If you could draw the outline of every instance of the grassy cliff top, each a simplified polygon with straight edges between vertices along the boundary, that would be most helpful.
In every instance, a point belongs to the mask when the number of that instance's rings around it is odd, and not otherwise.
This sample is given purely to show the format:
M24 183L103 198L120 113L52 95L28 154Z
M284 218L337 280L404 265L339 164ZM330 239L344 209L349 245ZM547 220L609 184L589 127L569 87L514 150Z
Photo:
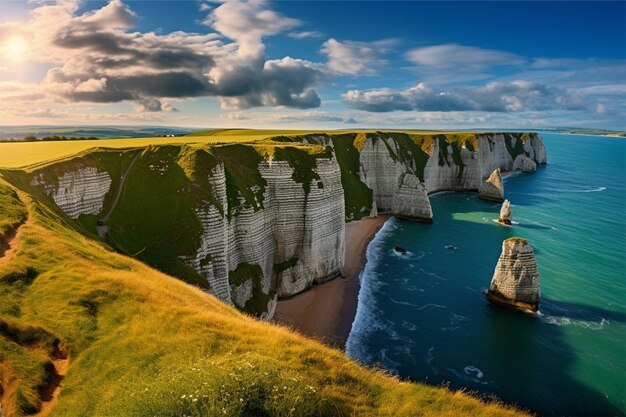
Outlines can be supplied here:
M526 239L518 237L511 237L507 239L506 240L506 241L511 243L523 245L527 245L528 243L528 241Z
M145 264L114 252L107 246L77 233L53 210L38 202L25 192L16 190L0 178L0 219L10 218L11 227L17 230L17 237L1 236L12 248L11 254L0 256L0 369L1 380L0 401L5 417L36 413L42 405L51 409L50 416L204 416L208 415L255 416L515 416L523 413L494 403L486 404L464 393L437 387L403 382L382 372L363 367L336 350L282 327L253 319L220 302L199 289L150 268ZM55 391L58 384L53 364L60 361L69 364L57 402L42 404L42 393Z
M186 136L176 137L135 138L91 140L76 140L61 142L26 142L0 143L0 168L17 168L46 163L78 154L97 147L121 149L134 148L144 148L151 145L184 144L210 144L247 143L264 141L277 136L296 136L318 134L329 134L336 135L366 133L376 134L378 130L342 130L321 132L309 130L265 130L243 129L225 129L221 130L200 131ZM425 138L444 135L451 140L468 140L480 134L486 134L491 132L457 132L435 131L401 130L392 132L406 134L416 138ZM522 134L522 140L526 139L529 134Z

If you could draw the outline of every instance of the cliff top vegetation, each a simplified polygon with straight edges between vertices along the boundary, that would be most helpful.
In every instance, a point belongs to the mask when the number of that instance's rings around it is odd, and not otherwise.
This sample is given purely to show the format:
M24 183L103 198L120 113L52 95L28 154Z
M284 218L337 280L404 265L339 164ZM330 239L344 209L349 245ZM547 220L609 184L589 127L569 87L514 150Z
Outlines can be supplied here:
M20 142L0 143L0 168L14 168L31 166L69 157L93 148L112 148L117 149L144 148L150 145L185 144L210 144L245 143L266 141L271 138L280 136L289 137L308 134L330 134L335 135L365 133L377 133L377 130L353 130L320 132L301 130L263 130L241 129L224 129L222 130L199 131L186 136L176 137L131 138L92 140L76 140L60 142ZM404 130L394 132L408 134L417 143L422 143L426 149L429 145L429 139L439 135L445 135L451 143L459 141L473 143L472 139L478 134L486 134L490 132L445 132ZM527 140L528 134L520 133L515 135Z
M0 219L18 229L17 236L1 235L2 242L12 248L12 256L0 256L0 368L2 388L0 399L4 416L18 416L35 413L43 407L53 416L197 416L216 415L239 416L416 416L513 416L524 414L495 403L485 403L462 392L401 381L385 373L360 366L342 353L280 326L259 321L237 311L197 288L150 268L143 263L115 252L106 244L80 234L55 210L0 179ZM66 362L67 372L63 379L58 365Z

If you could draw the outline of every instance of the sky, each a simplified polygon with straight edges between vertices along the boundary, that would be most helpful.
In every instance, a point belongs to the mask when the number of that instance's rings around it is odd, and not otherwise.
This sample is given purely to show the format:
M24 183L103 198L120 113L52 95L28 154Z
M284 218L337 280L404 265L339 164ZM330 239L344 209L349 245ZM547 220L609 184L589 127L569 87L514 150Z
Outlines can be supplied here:
M4 0L0 2L0 125L151 125L201 127L312 128L336 129L357 128L408 128L425 129L587 127L626 130L626 1L495 2L355 1L157 1Z

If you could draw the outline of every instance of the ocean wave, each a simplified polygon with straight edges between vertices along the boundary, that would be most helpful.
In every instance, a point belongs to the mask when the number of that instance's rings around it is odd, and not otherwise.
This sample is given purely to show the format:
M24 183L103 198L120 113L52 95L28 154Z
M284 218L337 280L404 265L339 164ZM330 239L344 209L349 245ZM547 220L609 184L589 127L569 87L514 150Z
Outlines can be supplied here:
M375 295L384 285L376 271L378 265L384 257L385 249L384 242L386 237L392 230L396 222L394 218L390 218L376 234L368 246L366 253L367 262L364 269L360 275L360 288L358 296L357 309L350 333L346 342L346 353L353 358L365 363L371 363L375 358L368 353L366 339L372 333L378 331L389 331L388 327L383 320L383 311L377 306Z
M509 194L527 195L534 196L544 196L544 195L548 196L552 194L559 193L563 193L567 194L572 193L584 193L601 192L606 191L607 187L600 186L593 188L580 188L576 189L570 188L546 188L541 192L528 193L524 192L510 192Z
M396 300L391 297L389 297L390 301L392 301L392 303L400 305L410 306L414 307L418 307L417 305L406 301L400 301Z
M406 321L403 320L401 324L403 327L410 331L415 331L417 328L418 327L414 324L410 322Z
M537 315L541 320L543 322L551 325L562 326L575 326L585 328L592 330L602 330L605 325L610 325L610 321L602 317L600 322L597 322L571 319L570 317L560 316L545 315L538 311Z
M467 365L464 369L465 374L469 376L474 375L477 379L482 379L484 375L482 371L478 368L472 365Z
M461 373L456 370L452 368L446 368L446 370L453 374L458 378L462 380L468 381L472 381L483 385L487 385L494 381L487 381L483 379L484 375L482 371L478 368L473 365L469 365L463 368L463 373Z
M430 366L432 370L435 375L439 375L439 373L435 366L432 363L434 359L434 355L433 352L435 348L436 347L432 346L428 349L425 359L426 363Z
M574 192L581 192L585 193L594 192L601 192L607 189L606 187L597 187L597 188L589 190L575 191L571 191Z
M427 364L431 364L434 358L433 352L435 348L433 347L435 346L431 346L428 350L426 357L426 362Z
M398 373L398 367L402 364L399 362L395 361L387 356L388 349L384 348L379 352L380 356L380 361L384 366L385 369L390 372L396 374Z
M431 307L444 309L448 308L446 306L430 303L428 303L417 308L421 311L429 307Z

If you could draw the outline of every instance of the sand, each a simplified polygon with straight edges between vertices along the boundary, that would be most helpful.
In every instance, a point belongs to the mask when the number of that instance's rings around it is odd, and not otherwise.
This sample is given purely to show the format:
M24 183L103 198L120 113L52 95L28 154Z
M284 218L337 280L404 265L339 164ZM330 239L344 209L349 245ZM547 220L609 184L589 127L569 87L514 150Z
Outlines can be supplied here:
M391 216L386 215L375 218L350 222L346 225L345 248L345 261L343 273L343 278L338 278L323 284L315 286L303 293L289 299L279 301L277 306L275 315L273 320L287 325L310 337L317 338L328 344L343 348L349 334L356 312L359 288L359 275L365 266L367 246L386 221Z

